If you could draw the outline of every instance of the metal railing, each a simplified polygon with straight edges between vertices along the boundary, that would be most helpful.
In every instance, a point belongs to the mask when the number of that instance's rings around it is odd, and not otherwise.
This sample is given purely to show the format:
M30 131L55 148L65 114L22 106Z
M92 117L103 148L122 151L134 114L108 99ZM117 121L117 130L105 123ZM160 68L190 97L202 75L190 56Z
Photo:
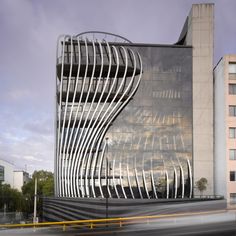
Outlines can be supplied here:
M148 224L153 220L157 219L174 217L189 216L199 215L210 214L223 213L228 211L226 210L212 210L214 211L194 212L190 213L190 212L186 213L168 214L145 216L125 217L119 218L95 219L81 220L68 221L54 222L31 223L25 224L0 224L0 229L3 228L24 228L29 227L27 228L33 227L31 228L41 227L58 226L62 226L62 230L65 231L68 226L86 227L87 228L92 229L96 227L107 226L111 225L113 226L117 225L120 227L130 224L138 224L136 223Z
M205 199L218 199L216 200L221 199L223 200L224 198L224 196L220 195L205 195L201 194L203 195L194 195L194 198L200 199L198 198Z

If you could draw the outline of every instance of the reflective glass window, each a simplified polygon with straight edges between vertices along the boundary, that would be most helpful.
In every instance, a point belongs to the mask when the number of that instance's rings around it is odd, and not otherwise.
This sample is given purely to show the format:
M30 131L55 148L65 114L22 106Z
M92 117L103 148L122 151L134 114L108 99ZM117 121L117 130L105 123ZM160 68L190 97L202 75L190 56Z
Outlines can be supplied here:
M236 149L231 149L229 150L230 160L236 160Z
M236 116L236 106L234 105L230 105L229 108L229 116Z
M230 181L236 181L236 171L230 171Z
M0 166L0 181L4 181L4 166Z
M230 203L236 203L236 193L230 193Z
M236 63L234 62L230 62L229 65L229 73L232 74L236 74Z
M234 95L236 94L236 84L229 84L229 94Z
M229 138L235 139L236 137L236 128L234 127L230 127L229 130Z

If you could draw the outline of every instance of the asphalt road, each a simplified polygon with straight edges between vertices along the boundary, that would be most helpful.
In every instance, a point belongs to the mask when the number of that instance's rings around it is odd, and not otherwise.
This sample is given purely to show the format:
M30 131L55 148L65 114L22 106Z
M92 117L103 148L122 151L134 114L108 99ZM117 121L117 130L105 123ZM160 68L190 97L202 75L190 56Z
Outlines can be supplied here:
M63 231L61 226L59 227L38 228L34 229L30 228L10 229L4 229L0 231L0 236L42 236L60 236L103 235L116 235L127 236L136 235L134 236L168 235L172 236L176 235L212 235L216 236L220 235L223 236L225 235L236 236L236 212L227 212L214 214L202 215L195 215L157 219L148 222L141 222L137 224L130 224L119 227L119 225L115 226L101 227L95 227L94 229L90 229L86 227L80 228L67 227L66 231Z
M129 236L133 235L138 236L167 235L171 236L190 235L207 235L222 236L227 235L231 236L236 235L236 221L232 222L226 222L220 223L199 225L180 227L174 227L157 229L152 227L148 228L141 225L132 228L132 229L124 227L123 229L117 228L113 228L109 227L109 228L90 230L86 230L70 229L66 231L62 231L62 229L54 228L55 229L50 228L38 229L35 230L31 229L24 229L4 230L0 231L0 236L26 236L30 235L39 236L75 236L88 235L86 236L93 235L112 235Z

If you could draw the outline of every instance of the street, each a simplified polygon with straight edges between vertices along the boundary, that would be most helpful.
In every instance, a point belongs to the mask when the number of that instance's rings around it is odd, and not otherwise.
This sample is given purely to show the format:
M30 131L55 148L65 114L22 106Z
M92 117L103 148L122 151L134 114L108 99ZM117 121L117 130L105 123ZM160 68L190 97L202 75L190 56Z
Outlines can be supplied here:
M95 225L93 229L91 229L88 227L79 228L78 226L73 226L67 227L64 232L62 226L39 228L2 229L0 232L0 236L25 236L29 235L42 236L52 236L57 235L61 236L66 235L64 236L91 235L119 235L126 236L134 235L138 236L144 235L148 236L155 235L236 235L236 211L228 211L224 212L211 214L197 215L176 216L165 218L153 219L146 222L130 222L127 224L122 224L122 228L118 223L117 225L99 226Z

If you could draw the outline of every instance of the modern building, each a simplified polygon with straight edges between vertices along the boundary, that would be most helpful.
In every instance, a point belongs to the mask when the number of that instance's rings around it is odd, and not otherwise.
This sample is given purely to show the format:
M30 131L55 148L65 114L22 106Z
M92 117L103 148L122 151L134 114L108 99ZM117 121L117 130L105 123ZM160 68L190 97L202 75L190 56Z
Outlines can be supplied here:
M236 55L226 55L222 58L221 58L214 70L214 87L215 95L214 93L215 109L215 154L215 193L219 195L223 195L227 199L228 203L236 203Z
M169 45L134 43L123 37L109 33L99 32L86 32L74 36L64 35L59 38L57 47L56 112L55 197L84 198L112 198L123 199L191 198L199 193L194 187L194 183L202 177L208 178L208 186L205 194L213 194L213 72L213 38L214 4L194 4L187 18L177 43Z
M25 171L21 170L14 170L13 176L14 178L13 187L18 190L21 191L22 186L27 183L28 183L30 179L29 175L30 174Z
M4 160L1 160L0 158L0 180L2 184L10 184L10 186L13 186L14 180L13 172L14 170L14 165L11 163Z
M15 170L15 166L11 163L0 159L0 180L1 184L8 184L13 188L18 190L21 191L21 187L30 180L29 174L25 171L21 170Z

